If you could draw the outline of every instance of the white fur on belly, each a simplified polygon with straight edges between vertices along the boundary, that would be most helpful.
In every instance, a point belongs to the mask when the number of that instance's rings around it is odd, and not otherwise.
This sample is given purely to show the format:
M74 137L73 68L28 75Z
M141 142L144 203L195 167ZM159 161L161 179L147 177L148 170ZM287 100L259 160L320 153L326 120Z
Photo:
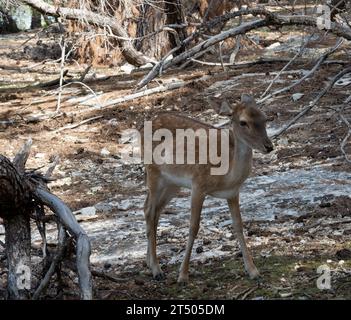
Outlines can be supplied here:
M236 188L231 188L233 189L221 190L210 193L210 195L216 198L226 199L230 199L237 195L238 193L238 189Z
M168 181L177 186L191 189L192 185L192 180L190 177L178 175L174 175L169 173L163 172L162 171L162 176Z

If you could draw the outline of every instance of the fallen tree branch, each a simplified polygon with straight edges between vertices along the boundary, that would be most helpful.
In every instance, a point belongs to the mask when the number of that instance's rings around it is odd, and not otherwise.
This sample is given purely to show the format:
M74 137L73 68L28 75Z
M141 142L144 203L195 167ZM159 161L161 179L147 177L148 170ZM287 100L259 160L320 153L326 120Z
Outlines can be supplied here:
M176 89L183 87L188 83L184 81L175 81L177 82L172 82L168 84L163 85L153 88L141 91L122 97L107 102L107 103L103 104L100 106L96 106L89 109L88 111L105 109L110 106L125 102L149 95Z
M333 87L336 82L346 74L351 72L351 66L339 72L329 83L319 94L314 100L293 118L272 136L272 138L276 138L287 130L293 124L302 117L310 111L326 93Z
M311 16L307 15L297 15L293 13L290 15L279 15L263 8L251 8L247 9L243 9L235 12L231 12L215 18L211 20L204 24L207 28L211 28L216 25L227 21L234 18L245 15L251 15L256 16L260 15L266 17L264 18L270 22L268 22L269 26L273 25L282 26L288 25L309 26L314 27L319 29L318 21L316 17ZM351 41L351 28L336 22L331 22L330 29L328 29L329 32L346 39Z

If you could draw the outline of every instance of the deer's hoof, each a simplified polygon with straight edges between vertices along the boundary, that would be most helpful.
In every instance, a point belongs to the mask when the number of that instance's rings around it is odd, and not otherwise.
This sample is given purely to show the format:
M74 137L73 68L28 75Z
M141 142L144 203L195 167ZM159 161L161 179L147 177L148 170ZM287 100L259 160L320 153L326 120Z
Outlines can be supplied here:
M178 285L182 287L184 287L188 285L189 279L188 277L180 276L179 277L177 281Z
M183 288L187 286L188 285L188 281L180 281L178 280L177 282L178 286Z

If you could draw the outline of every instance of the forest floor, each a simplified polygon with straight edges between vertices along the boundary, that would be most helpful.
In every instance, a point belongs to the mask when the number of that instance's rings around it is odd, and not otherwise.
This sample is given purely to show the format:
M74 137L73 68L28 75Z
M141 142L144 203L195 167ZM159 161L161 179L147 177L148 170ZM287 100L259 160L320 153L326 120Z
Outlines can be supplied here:
M166 281L154 281L145 263L146 243L143 204L146 192L143 165L125 165L119 155L124 146L119 139L123 130L137 127L160 111L171 110L214 124L222 123L226 119L217 115L207 102L206 97L219 93L225 94L231 102L238 101L242 93L251 93L258 99L286 62L274 62L228 67L224 72L221 66L193 65L184 70L169 71L156 81L151 82L150 87L182 80L188 82L184 87L117 104L101 110L91 108L107 101L131 94L138 81L146 74L147 70L133 70L129 75L124 68L91 68L84 82L98 95L97 100L87 88L79 84L72 84L63 88L61 103L61 116L50 117L57 107L58 87L43 88L35 85L60 77L59 63L51 61L34 61L29 53L46 43L54 43L57 39L42 36L40 45L35 33L25 33L0 36L0 153L12 158L28 138L33 138L32 154L28 162L28 168L46 168L57 154L61 160L54 174L55 181L50 184L51 190L71 207L92 241L92 269L100 271L99 276L94 276L94 298L102 299L351 299L351 170L340 149L340 144L348 130L339 117L340 104L351 94L350 75L337 85L305 116L282 135L274 140L275 150L269 156L254 152L253 171L241 193L241 205L246 237L261 275L260 281L249 279L245 273L239 247L231 231L230 216L224 202L217 199L206 199L199 233L192 255L189 286L179 287L176 282L177 274L184 252L189 223L189 192L185 190L171 202L161 217L158 235L158 252L162 268L166 275ZM261 107L268 117L268 130L271 135L315 98L331 77L343 68L338 64L324 64L314 76L289 92L267 100ZM258 45L245 45L238 58L240 62L257 60L261 56L272 58L291 58L299 48L297 39L301 39L302 33L291 28L278 34L265 29L253 34L260 37ZM313 67L315 59L310 58L336 43L335 37L316 34L308 47L305 59L294 62L272 87L272 91L287 86ZM62 291L57 295L57 284L53 281L45 298L77 299L78 295L77 279L75 274L67 270L63 275ZM33 264L40 265L41 240L33 222ZM88 65L72 62L64 67L69 71L65 79L78 78ZM330 269L331 285L329 289L322 290L317 287L320 265L324 271ZM3 260L0 264L0 297L4 294L6 283L6 268ZM56 236L55 225L48 225L49 243L54 243ZM66 127L96 116L102 117L73 128ZM342 60L346 57L341 50L333 59ZM295 93L303 93L302 97L296 101L291 97ZM351 117L351 108L344 110L345 117ZM0 239L3 240L4 230L0 223ZM345 150L351 154L351 146L349 142ZM342 45L350 51L350 44L346 42ZM37 120L43 116L50 116L45 120ZM28 37L34 37L24 45Z

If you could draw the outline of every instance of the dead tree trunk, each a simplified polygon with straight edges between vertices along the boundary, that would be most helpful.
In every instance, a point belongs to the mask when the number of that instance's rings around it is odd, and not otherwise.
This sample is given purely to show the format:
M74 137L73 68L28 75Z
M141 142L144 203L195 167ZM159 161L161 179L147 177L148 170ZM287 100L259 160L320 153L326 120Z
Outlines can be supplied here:
M4 219L6 250L6 254L8 265L8 277L7 290L9 299L29 299L29 291L31 287L31 282L30 278L31 272L31 260L30 256L31 242L31 238L29 217L25 212Z
M0 217L4 219L5 231L6 252L8 271L8 281L7 286L8 298L13 299L29 299L28 291L30 288L30 265L31 261L30 256L31 243L30 228L30 219L31 207L29 201L29 188L23 180L17 168L6 158L0 155Z

